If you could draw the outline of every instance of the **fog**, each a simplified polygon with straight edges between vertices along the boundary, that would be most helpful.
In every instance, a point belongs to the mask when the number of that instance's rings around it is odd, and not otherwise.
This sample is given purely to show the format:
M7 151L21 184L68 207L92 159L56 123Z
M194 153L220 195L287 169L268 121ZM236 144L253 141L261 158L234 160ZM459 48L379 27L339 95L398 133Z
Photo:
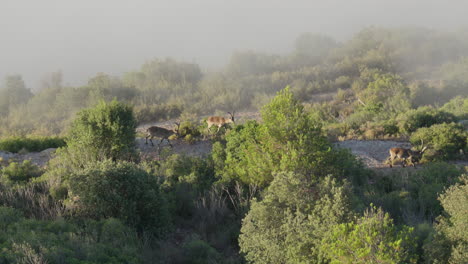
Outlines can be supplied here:
M468 26L468 16L464 13L468 8L468 3L463 1L399 0L335 0L319 1L239 0L235 1L219 0L173 0L169 1L131 0L40 0L0 0L0 79L9 74L21 74L30 88L37 88L40 78L47 72L62 71L65 85L81 85L98 72L103 72L116 75L139 68L148 59L170 57L199 64L205 69L214 69L227 63L230 55L237 50L251 50L272 53L285 53L291 50L296 37L303 32L324 33L342 41L364 27L373 25L390 27L417 26L446 30L456 30Z

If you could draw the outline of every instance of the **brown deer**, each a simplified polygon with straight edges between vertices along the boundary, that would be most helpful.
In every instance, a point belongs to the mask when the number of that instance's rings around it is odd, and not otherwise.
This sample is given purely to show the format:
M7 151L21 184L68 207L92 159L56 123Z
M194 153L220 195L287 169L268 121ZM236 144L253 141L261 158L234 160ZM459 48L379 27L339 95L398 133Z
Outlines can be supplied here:
M392 148L389 150L390 158L389 156L390 162L390 168L393 167L395 158L402 160L402 166L404 167L409 164L411 163L412 166L415 167L415 162L419 162L424 152L427 148L427 146L425 146L419 151L414 151L410 149L402 148Z
M235 121L234 115L235 111L233 111L232 115L229 111L228 113L230 116L230 118L226 118L219 116L211 116L207 118L208 130L209 132L210 127L214 125L219 127L216 133L218 133L220 129L220 128L226 124L230 123L234 123Z
M175 122L176 126L175 130L170 130L162 127L154 126L147 128L146 144L148 144L148 137L150 141L152 146L154 146L152 139L155 137L157 138L161 138L160 143L159 141L158 148L159 148L164 139L166 139L171 147L173 147L169 139L170 136L174 135L178 135L179 131L180 123Z

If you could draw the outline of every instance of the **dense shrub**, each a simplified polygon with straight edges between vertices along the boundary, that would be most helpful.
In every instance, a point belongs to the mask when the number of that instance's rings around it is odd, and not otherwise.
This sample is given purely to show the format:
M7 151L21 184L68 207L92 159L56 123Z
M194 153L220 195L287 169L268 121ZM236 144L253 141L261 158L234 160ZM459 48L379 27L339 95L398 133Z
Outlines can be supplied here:
M49 187L46 183L31 183L31 184L11 186L0 185L0 206L12 207L22 212L25 217L44 220L56 219L62 215L63 211L63 207L61 203L51 197L48 191Z
M32 179L41 176L43 172L38 166L34 164L30 160L26 160L22 163L12 162L6 167L0 169L0 182L5 185L25 184Z
M452 123L450 124L437 124L427 128L421 128L419 129L411 135L410 140L413 145L417 145L423 142L424 144L429 146L429 151L424 155L427 159L444 160L453 159L459 157L460 151L464 151L467 146L468 131L467 132L457 124Z
M66 184L68 188L68 206L72 216L98 219L115 217L120 219L125 223L141 231L151 231L156 234L162 233L169 224L168 214L164 198L160 191L160 187L157 179L135 165L127 162L120 162L116 163L108 160L101 162L91 164L84 169L73 173L66 179Z
M142 263L140 255L140 248L135 232L114 219L110 219L97 222L87 221L83 227L62 220L50 221L42 221L23 218L19 212L10 208L0 207L0 242L2 246L0 250L0 263L83 263Z
M468 99L467 97L463 98L462 96L457 96L445 104L441 107L441 110L444 111L451 113L456 116L460 119L462 120L464 119L468 119Z
M109 103L102 101L93 108L86 109L79 112L73 123L66 139L68 152L76 159L80 159L84 162L109 159L127 159L131 158L134 152L136 120L133 115L132 108L115 100Z
M447 123L451 123L457 120L453 114L429 107L420 107L420 108L401 113L399 117L398 117L400 129L401 131L409 134L414 132L418 129L424 127L429 127L435 124Z
M59 137L12 137L8 138L0 139L0 150L9 152L16 153L22 150L33 152L37 152L42 151L49 148L57 148L62 147L66 145L64 139Z
M438 197L444 209L443 213L438 219L435 225L436 233L425 247L425 252L429 263L468 263L468 233L467 229L468 209L468 175L461 175L458 183L446 189L444 193Z
M382 208L391 215L392 218L398 223L406 223L412 225L424 221L432 221L441 213L442 209L440 203L437 199L437 195L450 185L456 182L456 179L461 175L463 171L454 165L443 163L431 163L418 170L410 172L406 171L397 171L390 175L376 177L372 191L367 192L370 196L367 197L367 204L371 202Z
M217 252L214 248L204 241L196 238L194 238L184 243L182 247L184 252L184 257L183 263L192 264L218 263L222 260L221 254Z
M155 175L162 178L162 187L167 197L167 202L170 212L174 215L183 219L193 216L195 209L195 202L201 195L209 190L216 179L213 166L210 160L197 157L182 156L174 154L168 157L155 166L151 166L151 164L146 164L147 167L152 170Z
M371 208L370 210L365 211L364 216L355 220L355 222L341 224L334 227L329 237L327 237L324 247L332 263L360 263L364 264L369 263L416 263L416 257L413 252L415 243L412 237L413 228L405 226L399 228L393 224L393 221L388 214L383 212L382 209Z
M351 215L349 203L350 191L348 185L341 185L331 177L326 177L319 183L314 182L310 176L303 176L287 172L276 174L271 184L266 191L262 200L254 200L248 213L243 220L239 242L241 252L245 254L247 260L253 263L326 263L328 259L327 253L322 249L322 240L334 225L349 221Z

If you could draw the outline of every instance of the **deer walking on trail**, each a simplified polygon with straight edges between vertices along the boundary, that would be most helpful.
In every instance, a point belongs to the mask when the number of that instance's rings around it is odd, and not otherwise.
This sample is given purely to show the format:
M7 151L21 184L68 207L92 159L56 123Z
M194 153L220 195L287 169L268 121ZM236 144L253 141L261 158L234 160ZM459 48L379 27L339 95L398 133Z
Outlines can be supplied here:
M235 118L234 117L235 111L233 111L232 115L229 111L228 113L230 116L230 118L227 118L219 116L211 116L207 118L208 130L209 132L210 127L213 126L218 126L218 129L216 133L218 133L221 127L229 123L233 123L235 122Z
M394 164L394 160L397 158L401 160L402 160L402 166L404 167L409 164L415 167L415 162L419 162L424 152L427 148L427 146L420 146L423 148L419 151L414 151L410 149L402 148L392 148L389 150L390 158L389 156L390 162L390 169Z
M171 147L173 147L169 139L170 136L174 135L178 135L180 124L181 123L174 123L178 126L174 130L170 130L162 127L154 126L147 128L147 133L146 140L145 144L148 144L148 137L150 141L152 146L154 146L152 139L156 137L157 138L161 138L160 142L158 144L158 149L165 138L166 139Z

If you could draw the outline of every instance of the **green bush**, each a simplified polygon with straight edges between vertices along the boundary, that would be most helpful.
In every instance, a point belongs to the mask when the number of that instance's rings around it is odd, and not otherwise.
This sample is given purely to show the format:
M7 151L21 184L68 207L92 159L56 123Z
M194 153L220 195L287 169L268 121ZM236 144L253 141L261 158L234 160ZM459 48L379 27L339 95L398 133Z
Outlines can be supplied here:
M12 162L8 166L1 169L0 172L0 182L5 185L24 184L28 182L32 179L40 176L43 174L43 170L29 160L25 160L23 163Z
M221 254L217 252L214 248L204 241L196 238L193 238L188 241L182 246L184 254L184 258L183 263L192 264L218 263L220 263L221 259Z
M414 238L412 238L413 229L406 226L399 228L393 224L393 221L388 214L374 207L364 213L364 216L355 220L354 222L336 225L331 232L330 236L325 239L324 247L332 263L360 263L364 264L369 263L416 263L417 257L413 255L415 243Z
M140 231L146 230L158 234L162 233L169 224L168 214L164 198L160 191L160 187L157 179L135 165L127 162L120 162L116 163L109 160L90 164L84 169L73 173L65 180L68 188L68 200L67 204L72 216L98 219L114 217L120 219L125 223L135 228Z
M457 166L440 162L442 163L431 163L426 165L419 170L408 172L398 171L390 175L375 178L375 185L373 185L372 191L368 191L367 203L373 203L382 208L391 215L394 220L398 223L403 223L412 224L424 221L432 221L441 213L442 209L440 203L437 199L437 195L443 191L446 187L456 182L456 179L462 174L463 170L460 170Z
M97 222L91 221L86 221L81 225L74 224L63 220L49 221L44 221L22 218L19 212L10 208L0 207L0 232L0 242L2 246L0 250L0 263L55 263L59 264L70 263L141 263L141 252L136 233L131 229L123 225L114 219L110 219Z
M453 123L449 124L437 124L430 127L419 129L411 135L410 140L413 145L418 145L422 142L429 147L429 151L423 156L427 159L434 160L447 160L459 157L460 151L464 151L467 145L468 132L464 131L459 125Z
M435 124L448 123L456 122L456 118L453 114L426 106L427 107L422 107L402 113L398 117L400 129L403 132L410 134L414 132L418 129L424 127L429 127Z
M438 197L443 207L444 211L442 215L438 217L435 227L436 232L424 247L427 258L434 263L468 263L468 233L467 229L468 209L468 175L461 175L458 183L446 189L444 193Z
M189 143L193 143L197 137L198 138L202 134L200 131L198 126L193 123L189 121L185 121L181 123L179 128L178 135L181 139L182 138Z
M326 251L322 250L322 240L334 225L349 221L351 215L349 203L350 193L350 186L341 184L331 177L326 177L316 184L310 177L285 172L277 174L265 193L261 201L257 200L252 201L251 209L243 220L239 242L241 252L245 254L247 261L254 263L327 263L328 257Z
M209 190L216 179L213 166L210 160L197 157L192 157L174 154L170 156L151 169L155 170L154 174L163 179L162 187L166 195L170 212L174 215L184 219L190 218L193 214L195 210L195 202L198 197Z
M462 120L464 119L468 119L468 99L467 97L457 96L451 100L441 107L441 110L451 113L458 117L458 119Z
M2 206L0 206L0 232L4 232L8 227L10 225L17 222L21 219L22 219L22 214L20 211L13 208L6 207Z
M67 151L76 159L82 160L83 163L94 161L109 159L123 159L128 160L134 155L135 147L135 134L136 122L131 107L115 100L109 103L102 101L93 108L85 109L78 113L77 117L72 124L66 139L67 145Z
M0 151L6 151L14 153L18 153L19 151L24 150L31 152L39 152L49 148L55 148L64 147L66 144L64 139L59 137L13 137L9 138L5 138L0 140Z

